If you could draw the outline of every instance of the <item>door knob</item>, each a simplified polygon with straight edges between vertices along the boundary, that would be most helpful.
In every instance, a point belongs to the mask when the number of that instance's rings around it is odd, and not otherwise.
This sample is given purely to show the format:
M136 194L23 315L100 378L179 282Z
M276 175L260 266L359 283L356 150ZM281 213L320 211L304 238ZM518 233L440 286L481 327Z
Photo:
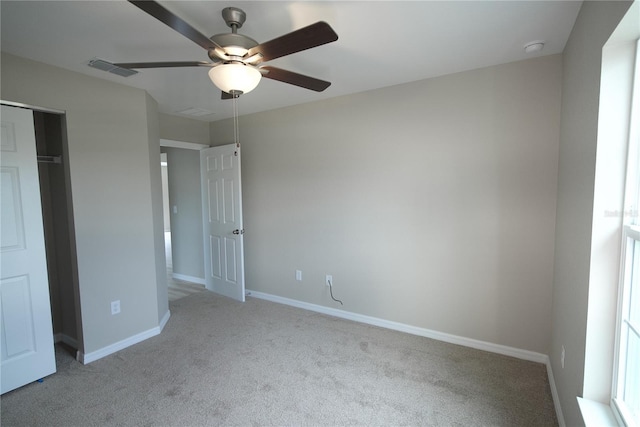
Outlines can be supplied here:
M244 229L240 230L239 229L235 229L234 231L233 229L233 234L238 235L244 234Z

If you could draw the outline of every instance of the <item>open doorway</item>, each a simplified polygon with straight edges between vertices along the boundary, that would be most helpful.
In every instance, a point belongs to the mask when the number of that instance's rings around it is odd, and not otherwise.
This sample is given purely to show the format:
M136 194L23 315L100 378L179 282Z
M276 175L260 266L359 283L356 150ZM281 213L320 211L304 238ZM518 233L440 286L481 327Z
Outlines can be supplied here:
M164 228L165 255L166 259L167 273L168 277L172 278L172 267L173 265L172 260L171 237L171 227L170 214L169 197L167 153L163 152L161 155L161 174L162 184L163 206Z
M198 151L193 151L181 148L163 146L160 158L163 196L165 250L167 269L168 297L170 302L184 297L205 290L204 283L201 228L194 230L194 225L201 221L201 217L194 218L194 212L201 208L199 182L194 182L192 175L199 175L199 163L191 161L191 157L198 158Z

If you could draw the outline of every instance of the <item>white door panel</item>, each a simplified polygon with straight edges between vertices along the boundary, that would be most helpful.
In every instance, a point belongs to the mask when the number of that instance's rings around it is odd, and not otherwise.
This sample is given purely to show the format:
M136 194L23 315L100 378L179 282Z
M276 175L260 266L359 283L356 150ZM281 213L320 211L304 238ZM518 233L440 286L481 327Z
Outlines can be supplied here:
M201 165L205 262L205 279L207 289L241 301L245 300L243 249L243 235L241 191L240 150L234 143L226 146L214 147L201 150Z
M0 204L0 338L1 394L56 372L49 292L37 163L35 137L32 111L2 105L1 129Z

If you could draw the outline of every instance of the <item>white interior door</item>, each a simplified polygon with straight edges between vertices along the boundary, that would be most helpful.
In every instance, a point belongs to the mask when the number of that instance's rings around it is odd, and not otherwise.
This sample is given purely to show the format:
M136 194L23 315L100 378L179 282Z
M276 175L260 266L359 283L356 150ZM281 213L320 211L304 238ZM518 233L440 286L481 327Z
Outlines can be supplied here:
M0 232L0 266L1 394L56 372L52 324L38 173L33 115L31 110L2 106L1 114L0 161L1 181L0 206L1 223Z
M201 167L205 269L206 288L210 290L240 301L245 301L243 245L243 233L241 187L240 148L233 144L223 146L207 148L200 151Z

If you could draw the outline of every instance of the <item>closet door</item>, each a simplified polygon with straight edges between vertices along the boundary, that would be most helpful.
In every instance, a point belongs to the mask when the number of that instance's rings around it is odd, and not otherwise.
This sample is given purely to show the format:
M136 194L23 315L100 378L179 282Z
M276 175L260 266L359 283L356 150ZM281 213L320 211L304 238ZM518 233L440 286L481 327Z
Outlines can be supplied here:
M54 373L56 369L43 226L38 174L33 114L32 110L3 106L1 111L0 158L0 216L1 220L0 237L0 343L1 394Z

